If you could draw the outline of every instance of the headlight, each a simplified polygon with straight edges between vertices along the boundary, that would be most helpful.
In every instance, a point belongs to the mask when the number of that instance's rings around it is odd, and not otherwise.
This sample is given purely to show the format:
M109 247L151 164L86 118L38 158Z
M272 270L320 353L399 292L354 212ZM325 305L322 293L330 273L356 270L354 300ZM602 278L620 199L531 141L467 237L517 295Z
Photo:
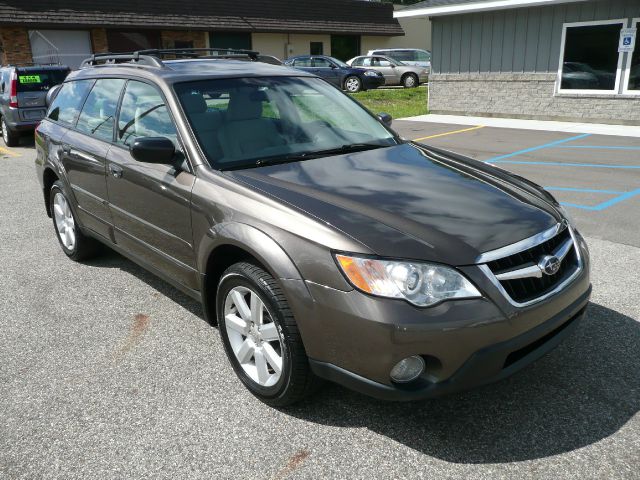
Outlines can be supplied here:
M430 306L445 300L455 298L468 298L481 297L480 293L474 285L461 274L452 268L440 265L417 262L380 260L369 258L337 254L336 258L341 269L352 284L359 289L367 293L382 297L404 299L417 306Z
M373 77L378 76L378 72L374 71L365 71L364 75L367 76Z

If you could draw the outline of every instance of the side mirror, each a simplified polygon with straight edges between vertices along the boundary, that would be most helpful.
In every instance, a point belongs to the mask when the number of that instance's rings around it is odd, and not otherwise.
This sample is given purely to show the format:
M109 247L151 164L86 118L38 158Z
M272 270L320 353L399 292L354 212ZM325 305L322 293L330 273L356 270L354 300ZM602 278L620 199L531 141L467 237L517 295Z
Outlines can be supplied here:
M393 120L391 115L387 113L382 112L377 115L377 116L380 121L388 127L392 126L392 120Z
M337 69L338 67L337 65L333 64L331 64L330 68L333 69Z
M49 89L46 95L45 100L46 106L49 107L53 102L63 84L59 84Z
M175 156L175 147L172 141L165 137L141 137L136 139L130 147L130 152L135 160L146 163L165 164L171 164Z

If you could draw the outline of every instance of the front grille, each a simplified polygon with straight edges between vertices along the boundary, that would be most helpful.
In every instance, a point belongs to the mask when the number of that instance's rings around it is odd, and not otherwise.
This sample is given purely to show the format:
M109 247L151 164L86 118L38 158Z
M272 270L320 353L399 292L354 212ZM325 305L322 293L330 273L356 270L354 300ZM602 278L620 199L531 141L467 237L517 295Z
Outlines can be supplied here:
M563 260L559 269L554 275L544 275L540 278L531 277L499 281L511 299L519 303L523 303L533 300L550 292L572 275L580 267L574 244L571 249ZM555 250L567 240L572 238L568 227L566 227L550 239L527 250L489 262L487 266L495 275L521 268L536 265L543 256L552 255Z

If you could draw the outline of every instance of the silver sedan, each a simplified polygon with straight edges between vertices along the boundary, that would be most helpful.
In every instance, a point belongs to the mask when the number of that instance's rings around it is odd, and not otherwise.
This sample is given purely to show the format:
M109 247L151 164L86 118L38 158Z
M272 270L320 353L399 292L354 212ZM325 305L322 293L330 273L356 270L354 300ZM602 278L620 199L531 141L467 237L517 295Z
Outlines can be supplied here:
M401 85L407 88L417 87L420 83L424 83L428 81L429 70L424 67L409 65L403 63L386 56L359 56L353 58L346 63L353 67L364 67L381 72L385 78L385 85Z

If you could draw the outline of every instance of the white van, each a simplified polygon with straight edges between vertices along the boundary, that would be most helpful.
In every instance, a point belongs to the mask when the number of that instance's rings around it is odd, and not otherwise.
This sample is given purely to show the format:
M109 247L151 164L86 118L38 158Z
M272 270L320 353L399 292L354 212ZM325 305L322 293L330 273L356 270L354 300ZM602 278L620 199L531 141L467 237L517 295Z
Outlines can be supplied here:
M398 48L392 48L390 49L380 49L370 50L367 54L367 56L380 55L387 56L408 65L414 65L424 67L430 69L431 65L431 52L422 49Z

